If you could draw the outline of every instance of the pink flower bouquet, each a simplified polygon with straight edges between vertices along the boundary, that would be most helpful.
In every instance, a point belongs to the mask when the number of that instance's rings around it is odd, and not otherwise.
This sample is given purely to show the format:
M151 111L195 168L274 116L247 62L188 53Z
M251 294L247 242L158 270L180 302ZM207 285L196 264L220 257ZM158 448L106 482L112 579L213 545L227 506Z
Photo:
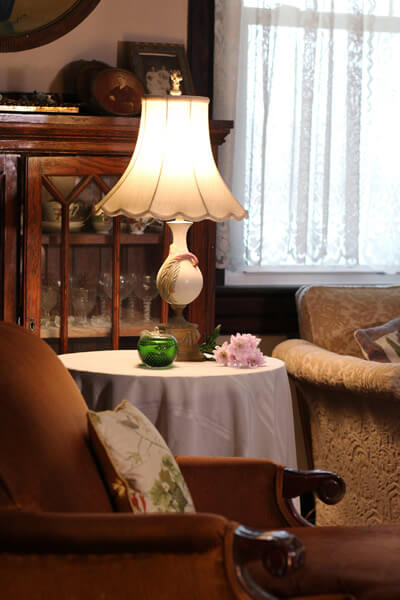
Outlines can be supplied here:
M237 333L235 336L231 335L230 342L224 342L221 346L217 346L213 352L213 355L217 363L226 366L244 368L248 368L264 366L266 359L258 347L261 340L250 334L241 334Z

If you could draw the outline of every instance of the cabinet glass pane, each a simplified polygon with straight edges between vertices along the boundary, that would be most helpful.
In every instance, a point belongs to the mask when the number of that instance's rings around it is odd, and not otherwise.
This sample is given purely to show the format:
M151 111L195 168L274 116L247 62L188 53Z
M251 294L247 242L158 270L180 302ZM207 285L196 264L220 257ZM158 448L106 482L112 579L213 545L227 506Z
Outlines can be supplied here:
M41 268L42 272L41 307L41 333L58 353L112 348L117 334L113 329L113 272L114 220L102 214L96 215L93 207L117 181L120 176L88 175L80 176L62 175L48 175L41 178L42 233ZM162 261L162 223L153 219L130 219L120 216L119 307L119 343L121 347L134 347L138 336L144 328L151 328L160 322L161 302L155 285L156 273ZM62 223L68 212L69 218L67 241L63 236ZM62 335L63 309L68 339L62 342ZM68 251L67 259L65 252L67 242Z
M155 284L157 271L161 263L161 250L160 246L151 247L143 245L136 245L132 246L123 246L121 250L121 267L124 273L129 273L132 284L132 289L126 301L122 303L120 336L133 335L140 335L140 330L152 328L160 322L160 311L161 301Z
M41 290L40 301L41 305L40 320L40 325L41 337L48 338L58 338L60 329L61 299L60 251L59 253L59 247L50 245L46 240L41 249ZM58 350L58 345L52 344L55 350Z
M94 206L103 196L106 190L102 183L109 189L117 181L118 177L104 177L93 179L88 178L80 180L80 193L74 202L79 206L78 212L84 215L84 223L80 234L71 231L69 252L70 294L72 309L72 324L68 334L69 339L68 346L69 351L89 350L97 348L101 339L101 348L112 348L112 247L113 219L103 213L99 215L95 214Z

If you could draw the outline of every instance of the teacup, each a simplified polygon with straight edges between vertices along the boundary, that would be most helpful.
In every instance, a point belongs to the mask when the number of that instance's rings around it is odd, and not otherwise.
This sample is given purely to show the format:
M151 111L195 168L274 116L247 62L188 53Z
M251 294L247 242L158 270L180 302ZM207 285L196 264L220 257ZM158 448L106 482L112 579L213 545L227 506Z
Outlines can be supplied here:
M61 223L62 217L62 207L61 203L55 200L48 200L42 203L42 208L43 220L49 222L55 223L56 221ZM77 202L71 202L69 206L69 214L70 220L75 221L83 221L84 219L81 212L81 205Z
M96 232L101 233L109 233L113 226L113 219L109 216L104 213L105 212L101 210L97 213L93 210L91 216L91 221L92 225Z

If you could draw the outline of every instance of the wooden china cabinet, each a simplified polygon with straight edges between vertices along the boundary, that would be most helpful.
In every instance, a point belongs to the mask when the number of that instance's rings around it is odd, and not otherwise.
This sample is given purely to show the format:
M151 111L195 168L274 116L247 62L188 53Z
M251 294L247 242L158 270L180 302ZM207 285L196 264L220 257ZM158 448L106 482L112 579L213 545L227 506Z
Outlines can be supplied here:
M121 217L102 222L95 218L92 207L114 184L125 169L135 145L140 120L135 118L47 115L0 114L0 172L1 282L0 311L3 320L17 322L44 338L59 353L106 348L131 347L142 329L167 319L168 307L154 292L154 281L157 270L166 254L170 242L167 230L161 222L142 223ZM215 222L205 221L192 226L189 239L190 248L198 255L204 279L204 288L199 298L188 307L188 319L198 324L201 334L208 335L214 326L215 292ZM232 126L229 121L210 121L211 141L215 155Z

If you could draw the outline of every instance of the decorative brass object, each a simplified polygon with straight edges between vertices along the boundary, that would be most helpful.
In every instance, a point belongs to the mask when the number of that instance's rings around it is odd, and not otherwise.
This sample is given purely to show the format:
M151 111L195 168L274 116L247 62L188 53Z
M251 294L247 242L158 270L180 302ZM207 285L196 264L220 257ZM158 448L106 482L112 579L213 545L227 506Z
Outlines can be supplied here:
M170 73L171 84L172 86L170 91L169 94L173 96L178 96L182 95L182 92L180 88L181 83L183 79L181 72L179 70L175 70Z

